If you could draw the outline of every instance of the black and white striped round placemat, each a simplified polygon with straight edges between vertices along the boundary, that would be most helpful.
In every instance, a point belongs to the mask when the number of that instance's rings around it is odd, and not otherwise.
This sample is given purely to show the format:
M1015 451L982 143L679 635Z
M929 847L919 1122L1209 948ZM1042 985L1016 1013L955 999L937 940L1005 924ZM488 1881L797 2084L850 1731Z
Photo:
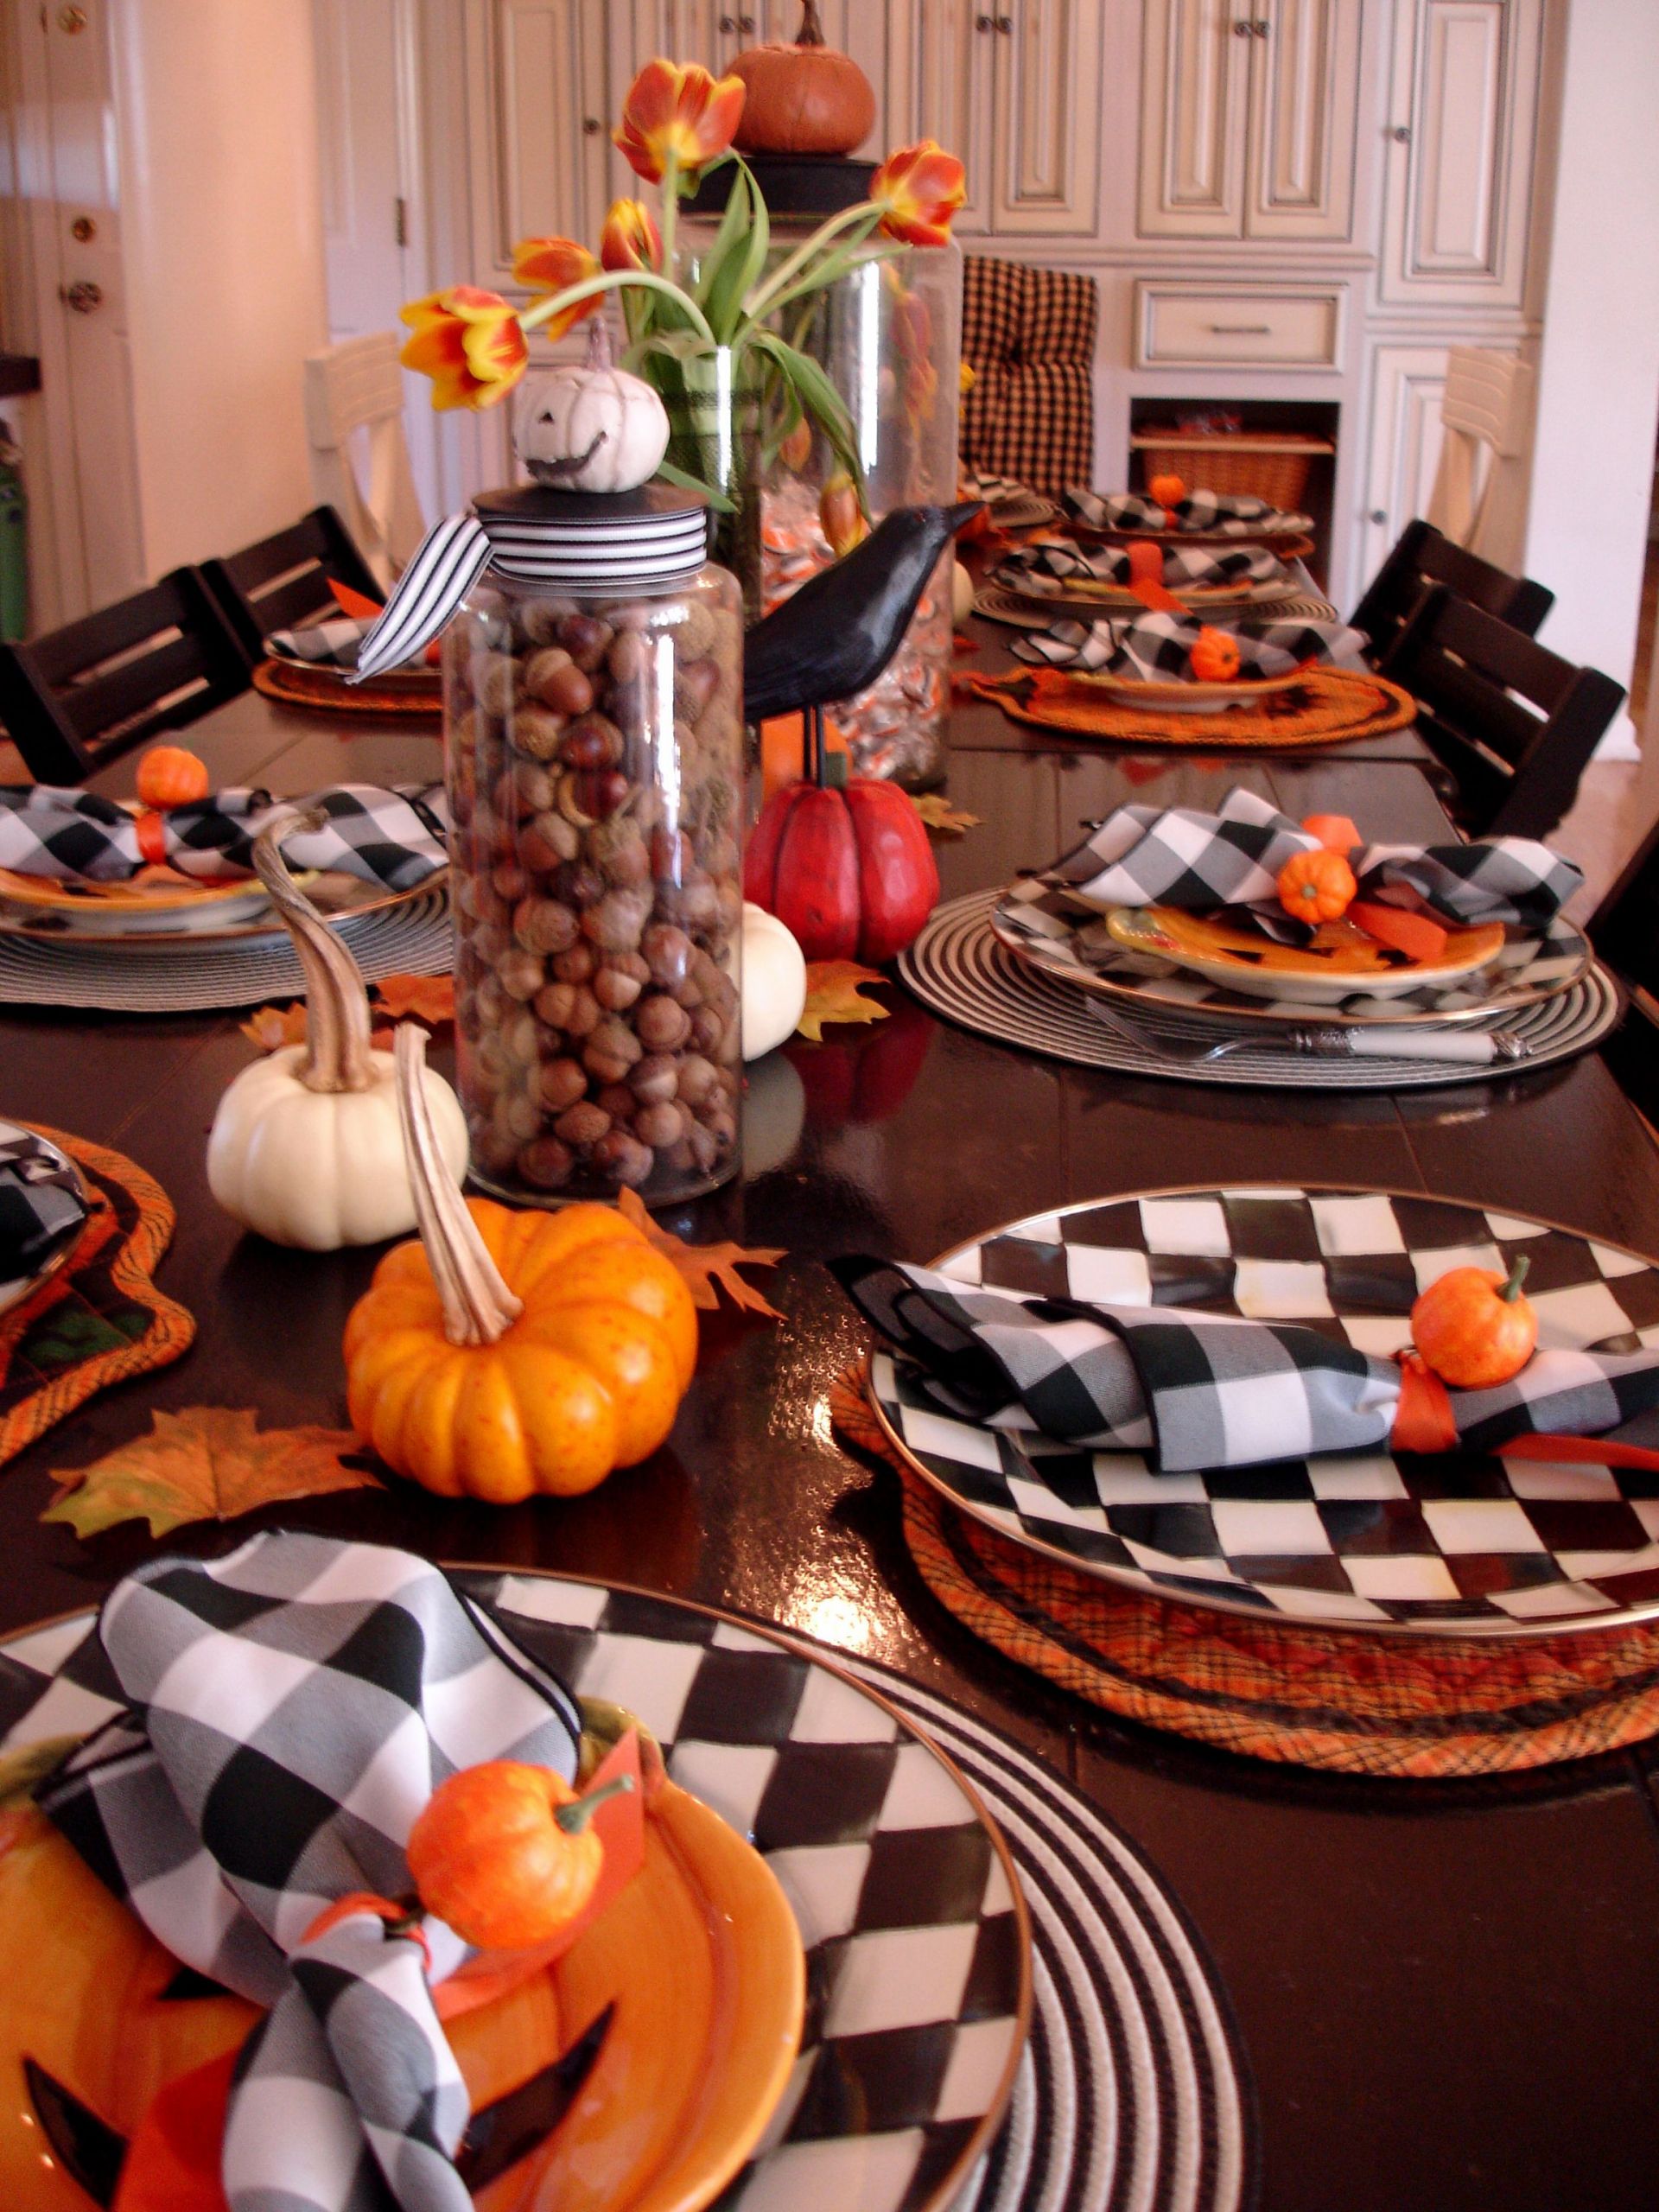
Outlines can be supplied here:
M67 1006L135 1013L193 1011L251 1005L302 994L305 979L287 931L226 942L174 942L117 945L0 935L0 1003ZM339 933L370 982L393 974L447 973L452 963L452 935L446 893L439 889L337 925Z
M1158 1877L1108 1820L1039 1761L998 1732L887 1670L837 1655L930 1735L978 1789L1014 1855L1031 1919L1035 2001L1029 2041L1004 2129L956 2206L956 2212L1233 2212L1255 2194L1244 2061L1212 1972Z
M989 921L1000 893L971 893L940 907L899 963L899 978L932 1010L979 1033L1071 1063L1189 1082L1346 1090L1395 1090L1482 1081L1545 1065L1590 1049L1615 1028L1624 1011L1617 988L1599 965L1555 996L1503 1017L1502 1027L1527 1040L1526 1057L1486 1067L1414 1059L1325 1058L1301 1055L1267 1043L1207 1064L1159 1057L1115 1032L1092 1010L1089 995L1046 976L1003 947ZM1158 1030L1174 1038L1216 1035L1216 1024L1200 1019L1158 1022ZM1309 1027L1319 1026L1319 1011L1310 1010Z

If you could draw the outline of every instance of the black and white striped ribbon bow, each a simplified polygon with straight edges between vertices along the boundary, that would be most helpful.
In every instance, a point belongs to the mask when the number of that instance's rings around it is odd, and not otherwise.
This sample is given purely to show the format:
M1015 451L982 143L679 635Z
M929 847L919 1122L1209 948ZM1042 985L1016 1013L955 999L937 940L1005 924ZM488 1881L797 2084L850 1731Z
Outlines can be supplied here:
M87 1862L181 1962L269 2010L242 2054L227 2121L221 2174L233 2212L370 2212L391 2197L405 2212L466 2212L472 2201L452 2162L469 2113L466 2087L435 2010L421 1943L370 1910L352 1911L317 1937L308 1933L327 1908L359 1891L396 1899L411 1887L404 1847L434 1788L461 1768L499 1758L544 1764L573 1779L582 1721L569 1694L423 1560L389 1548L278 1532L259 1535L215 1563L164 1557L135 1571L105 1600L99 1632L131 1709L90 1739L40 1796L45 1810ZM452 1930L426 1919L430 1981L443 1979L467 1955Z
M252 845L278 805L321 810L326 818L315 830L297 830L283 840L283 855L294 869L345 872L399 891L413 888L448 863L448 809L442 784L383 786L340 785L294 801L278 801L263 789L229 789L150 817L143 834L136 814L118 802L80 788L38 785L0 788L0 867L33 876L121 882L150 862L152 854L140 836L156 834L166 863L185 875L211 879L252 870Z
M1089 581L1127 588L1131 581L1131 548L1127 545L1082 549L1065 538L1039 537L1014 550L996 569L992 581L1009 589L1051 596L1068 582ZM1162 548L1162 583L1169 588L1292 582L1290 572L1270 550L1258 545L1220 547L1169 545Z
M1294 855L1317 849L1320 842L1263 798L1236 786L1216 812L1130 804L1116 810L1043 875L1041 880L1099 910L1160 904L1202 911L1224 906L1255 906L1263 920L1281 918L1277 875ZM1530 928L1543 928L1584 880L1580 868L1536 841L1503 837L1431 847L1367 842L1348 855L1363 897L1420 901L1440 917L1461 927L1497 922Z
M1127 493L1103 495L1084 487L1071 486L1062 493L1063 505L1077 520L1096 530L1167 531L1171 527L1189 532L1242 537L1259 537L1265 528L1286 536L1304 534L1313 527L1310 517L1277 509L1256 495L1221 493L1195 489L1168 510L1146 494Z
M1191 654L1205 624L1198 613L1150 611L1133 619L1061 621L1015 639L1011 650L1024 662L1090 672L1103 672L1148 682L1192 682ZM1363 633L1338 622L1243 620L1230 616L1225 630L1238 649L1240 673L1245 679L1281 677L1310 662L1357 670L1364 669Z
M941 1409L1000 1429L1041 1434L1080 1449L1140 1452L1161 1472L1185 1473L1385 1447L1393 1433L1403 1387L1399 1366L1308 1326L1169 1306L1096 1306L970 1285L910 1265L855 1256L830 1263L845 1290L883 1339L919 1369ZM1460 1446L1490 1452L1522 1435L1599 1436L1659 1404L1659 1348L1621 1356L1560 1348L1539 1351L1514 1380L1493 1389L1446 1393Z

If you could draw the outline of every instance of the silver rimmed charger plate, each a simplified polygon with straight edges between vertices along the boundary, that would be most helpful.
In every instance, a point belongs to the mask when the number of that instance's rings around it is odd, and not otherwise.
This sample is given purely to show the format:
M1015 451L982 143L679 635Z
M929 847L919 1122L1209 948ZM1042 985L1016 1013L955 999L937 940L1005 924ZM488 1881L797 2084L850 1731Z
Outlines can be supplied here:
M918 2091L891 2030L820 2041L805 2056L763 2150L721 2205L776 2212L924 2212L953 2199L957 2212L1235 2212L1250 2185L1243 2057L1212 1969L1157 1874L1116 1827L1031 1754L990 1726L884 1669L698 1607L573 1578L467 1568L454 1573L519 1639L582 1693L629 1705L658 1735L675 1777L767 1848L775 1827L778 1871L802 1920L817 2017L829 2019L858 1944L893 1941L906 1906L933 1932L972 1899L989 1940L976 1936L975 2003L931 2028L930 2069L952 2088L919 2126L905 2114ZM85 1732L109 1714L111 1686L86 1613L0 1642L0 1751ZM1000 2127L989 2096L1018 2009L1017 1908L1003 1906L999 1845L1011 1853L1031 1942L1030 2031Z
M1130 952L1110 936L1105 916L1033 879L1008 885L992 910L990 925L1001 945L1047 974L1077 988L1109 996L1152 1017L1211 1017L1224 1022L1375 1024L1460 1024L1502 1018L1567 989L1587 972L1594 955L1583 932L1558 915L1542 933L1513 931L1501 955L1476 976L1450 985L1379 1001L1358 992L1335 1006L1264 999L1229 989L1167 962Z
M1581 1462L1519 1461L1475 1453L1333 1455L1202 1474L1163 1475L1141 1454L1090 1452L947 1416L900 1363L883 1352L870 1362L868 1394L889 1437L908 1464L955 1506L1019 1544L1145 1594L1321 1629L1478 1637L1573 1633L1659 1617L1659 1474ZM1027 1217L958 1246L931 1264L963 1281L1098 1303L1181 1306L1303 1324L1381 1357L1409 1343L1409 1307L1422 1287L1453 1266L1476 1263L1504 1272L1525 1253L1542 1344L1623 1352L1659 1344L1659 1262L1536 1217L1376 1189L1274 1185L1148 1192Z
M1208 1064L1165 1058L1124 1038L1092 1011L1090 995L1007 949L992 929L992 913L1000 893L972 893L940 907L897 964L901 981L934 1012L996 1041L1079 1065L1138 1076L1197 1083L1340 1090L1397 1090L1500 1079L1550 1065L1592 1048L1616 1028L1625 1010L1620 989L1599 963L1555 995L1503 1016L1481 1018L1522 1039L1526 1049L1518 1058L1484 1066L1421 1059L1300 1055L1262 1030L1260 1041ZM1188 1020L1161 1013L1140 1018L1173 1039L1215 1039L1218 1024L1203 1014Z

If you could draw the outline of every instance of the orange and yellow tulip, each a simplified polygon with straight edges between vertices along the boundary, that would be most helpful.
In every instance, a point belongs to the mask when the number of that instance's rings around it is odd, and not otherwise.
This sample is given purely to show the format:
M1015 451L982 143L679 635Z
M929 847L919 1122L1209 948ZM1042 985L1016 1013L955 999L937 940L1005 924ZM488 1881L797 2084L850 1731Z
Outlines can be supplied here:
M523 375L528 360L528 344L512 305L497 294L466 284L431 294L404 306L400 317L413 333L399 355L404 365L434 380L434 408L441 411L460 406L482 410L503 400Z
M613 134L613 141L634 170L649 181L661 181L671 160L680 175L690 177L730 147L741 118L746 95L744 81L734 74L716 79L699 64L677 65L658 57L646 63L634 79L625 102L621 124Z
M514 280L530 289L550 295L601 275L600 264L586 247L569 238L553 237L521 240L513 247L512 267ZM578 321L599 311L603 301L597 294L547 319L543 326L546 337L556 341Z
M965 200L965 172L963 162L929 138L894 152L880 165L871 182L871 198L881 209L880 229L888 235L906 244L943 247L950 238L951 219Z
M659 270L662 264L662 242L658 226L649 208L639 199L619 199L611 205L601 233L600 261L606 270Z

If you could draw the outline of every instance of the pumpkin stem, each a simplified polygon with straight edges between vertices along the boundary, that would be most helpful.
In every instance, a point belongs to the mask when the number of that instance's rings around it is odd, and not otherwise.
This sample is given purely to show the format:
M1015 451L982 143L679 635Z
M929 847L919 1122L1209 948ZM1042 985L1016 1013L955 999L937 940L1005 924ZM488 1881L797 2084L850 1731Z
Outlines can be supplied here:
M373 1084L370 1012L365 982L349 950L295 884L280 849L280 840L297 831L315 831L327 819L322 810L286 807L276 810L254 842L252 864L292 938L304 973L307 1005L307 1052L297 1071L300 1081L314 1091L331 1093L362 1091Z
M798 48L821 48L827 44L817 0L803 0L803 22L795 42Z
M416 1024L403 1023L396 1028L394 1042L397 1100L406 1163L419 1232L442 1307L445 1337L454 1344L486 1344L497 1342L523 1310L522 1302L505 1284L440 1149L424 1077L427 1035Z
M554 1808L555 1823L566 1834L578 1834L585 1829L594 1810L608 1799L633 1789L632 1775L623 1774L615 1777L605 1786Z
M1519 1297L1530 1266L1530 1255L1523 1255L1517 1258L1510 1276L1498 1293L1500 1300L1507 1303L1512 1303Z
M613 344L607 315L602 308L600 312L590 318L585 367L589 371L610 371L614 365Z

